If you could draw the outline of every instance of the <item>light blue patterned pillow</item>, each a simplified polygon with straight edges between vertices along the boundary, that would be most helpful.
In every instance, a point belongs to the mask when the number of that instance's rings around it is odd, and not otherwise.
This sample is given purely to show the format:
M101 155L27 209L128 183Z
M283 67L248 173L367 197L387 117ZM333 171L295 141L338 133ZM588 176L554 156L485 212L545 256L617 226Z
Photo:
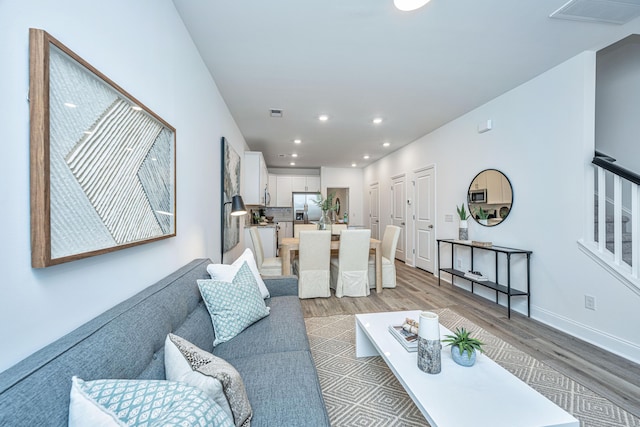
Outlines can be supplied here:
M69 427L87 426L96 427L119 426L159 427L178 426L207 426L234 427L233 423L225 412L201 390L179 382L155 380L136 380L106 379L86 381L73 376L70 396Z
M248 265L245 261L236 274L232 283L209 279L197 281L202 296L211 317L215 334L214 346L230 340L250 325L268 315L269 311L265 304L255 279Z

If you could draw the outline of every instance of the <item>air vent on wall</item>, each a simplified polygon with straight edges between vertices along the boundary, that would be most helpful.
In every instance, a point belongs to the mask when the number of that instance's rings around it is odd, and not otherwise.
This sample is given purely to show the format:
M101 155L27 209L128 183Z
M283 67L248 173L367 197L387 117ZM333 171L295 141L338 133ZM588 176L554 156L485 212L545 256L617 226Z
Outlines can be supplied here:
M270 116L276 118L281 118L283 115L283 111L280 109L270 109Z
M640 0L571 0L550 15L551 18L618 24L624 24L639 16L640 16Z

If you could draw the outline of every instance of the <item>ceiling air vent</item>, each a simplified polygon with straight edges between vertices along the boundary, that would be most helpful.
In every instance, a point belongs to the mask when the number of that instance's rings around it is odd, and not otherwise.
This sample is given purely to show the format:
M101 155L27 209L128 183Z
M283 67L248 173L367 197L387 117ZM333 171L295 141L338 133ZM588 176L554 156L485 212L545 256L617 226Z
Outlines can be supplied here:
M615 24L624 24L639 16L640 16L640 0L571 0L550 15L551 18L574 20L593 22L599 22Z
M280 118L283 116L283 112L282 109L270 109L270 116L276 118Z

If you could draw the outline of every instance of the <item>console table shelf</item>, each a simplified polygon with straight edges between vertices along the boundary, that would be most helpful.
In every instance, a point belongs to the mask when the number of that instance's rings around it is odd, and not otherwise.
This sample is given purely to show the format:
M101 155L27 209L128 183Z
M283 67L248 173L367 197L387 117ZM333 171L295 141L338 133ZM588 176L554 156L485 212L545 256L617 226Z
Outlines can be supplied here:
M507 304L508 316L510 319L511 309L511 297L527 297L527 316L530 316L530 258L532 251L518 249L498 246L481 246L472 244L471 242L451 239L438 239L437 242L438 269L439 273L438 278L438 285L440 286L440 279L442 271L451 275L453 285L453 276L468 280L471 284L471 292L474 293L474 285L477 284L496 291L496 303L499 303L499 294L503 294L507 296ZM471 270L474 271L474 250L492 251L495 255L495 281L485 280L476 280L465 275L464 271L459 270L452 268L454 265L455 250L456 246L470 247L471 251ZM526 257L526 291L517 289L511 287L511 255L522 255ZM447 268L441 267L440 243L451 244L451 268ZM506 285L500 283L498 269L498 255L503 253L506 257L507 272Z

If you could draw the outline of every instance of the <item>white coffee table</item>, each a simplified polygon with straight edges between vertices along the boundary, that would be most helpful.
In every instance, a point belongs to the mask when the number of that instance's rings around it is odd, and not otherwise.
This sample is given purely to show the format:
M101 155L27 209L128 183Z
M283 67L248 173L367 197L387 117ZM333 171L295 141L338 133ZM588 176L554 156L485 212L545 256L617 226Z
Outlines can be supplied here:
M554 426L579 427L578 420L484 355L479 353L474 367L462 367L452 360L449 347L443 347L441 354L442 371L438 374L427 374L417 368L417 352L407 352L388 331L388 325L402 323L406 317L419 320L419 311L362 314L356 315L356 357L381 356L425 417L433 427L467 427L471 426L512 427L531 427ZM450 334L449 330L440 325L441 335Z

